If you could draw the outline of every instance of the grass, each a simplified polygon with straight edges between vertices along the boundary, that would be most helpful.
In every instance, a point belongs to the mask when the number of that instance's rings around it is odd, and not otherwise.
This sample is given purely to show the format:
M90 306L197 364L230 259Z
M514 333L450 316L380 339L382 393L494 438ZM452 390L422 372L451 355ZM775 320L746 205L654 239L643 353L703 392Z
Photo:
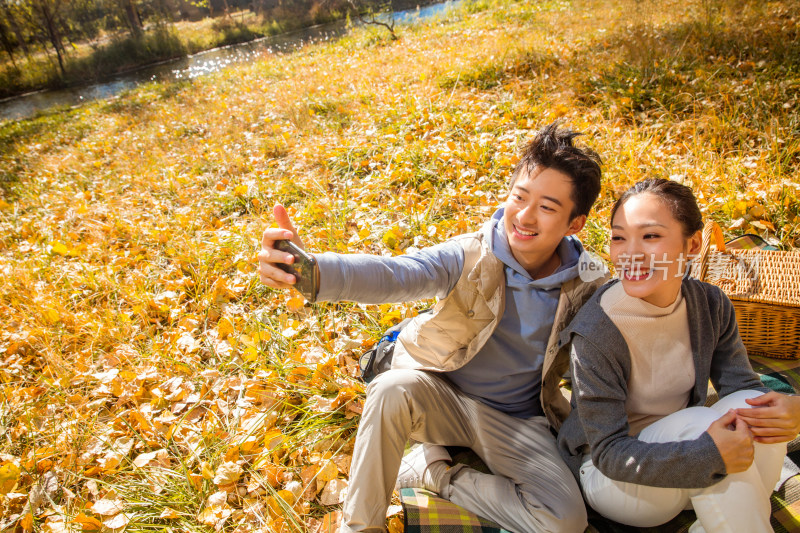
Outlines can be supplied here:
M0 125L0 315L0 488L0 523L38 532L125 524L126 531L312 531L336 517L334 486L345 481L364 388L356 379L356 359L388 325L413 314L427 302L391 305L305 304L292 292L270 291L257 282L253 259L275 201L286 204L309 249L396 254L478 228L500 202L520 144L539 126L561 117L604 158L603 192L581 240L603 256L610 204L625 187L647 176L674 177L695 188L706 215L720 222L729 237L753 231L786 249L797 248L799 143L798 7L795 3L715 0L601 2L597 0L530 2L483 0L449 12L444 18L403 28L396 42L377 30L360 29L343 38L180 83L146 85L116 99ZM43 500L36 485L53 479Z

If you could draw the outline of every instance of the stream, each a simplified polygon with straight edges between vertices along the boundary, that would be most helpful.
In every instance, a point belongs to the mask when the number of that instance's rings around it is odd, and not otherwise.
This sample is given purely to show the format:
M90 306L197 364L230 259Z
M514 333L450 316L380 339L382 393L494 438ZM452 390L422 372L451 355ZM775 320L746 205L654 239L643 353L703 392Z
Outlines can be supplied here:
M85 85L53 90L45 90L0 100L0 120L21 120L55 107L74 106L90 101L109 98L144 83L155 81L165 82L196 77L217 71L237 63L255 61L266 53L283 53L290 52L307 44L335 39L347 33L348 28L344 19L326 24L314 26L291 32L267 37L244 43L217 48L174 60L153 65ZM459 5L463 0L457 0L427 5L416 9L393 12L394 20L399 24L408 24L420 19L428 19L446 14L448 8Z

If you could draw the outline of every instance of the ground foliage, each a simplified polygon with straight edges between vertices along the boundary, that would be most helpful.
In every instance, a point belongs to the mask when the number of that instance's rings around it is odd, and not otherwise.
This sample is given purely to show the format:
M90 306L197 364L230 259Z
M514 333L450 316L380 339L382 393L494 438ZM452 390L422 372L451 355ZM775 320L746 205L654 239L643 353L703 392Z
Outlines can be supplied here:
M596 252L605 256L608 207L621 190L645 176L671 177L693 186L707 215L719 221L730 235L753 231L788 249L797 246L800 61L797 3L735 0L522 2L496 0L467 3L440 20L401 29L398 41L377 30L361 29L335 43L320 44L186 82L148 85L116 99L0 126L0 476L0 529L23 531L318 531L332 523L345 485L364 390L355 378L357 357L388 326L427 303L381 305L307 304L293 292L270 291L256 281L254 257L273 202L285 203L311 249L396 254L478 228L502 198L519 144L537 127L558 118L587 133L585 141L605 157L602 199L581 238Z

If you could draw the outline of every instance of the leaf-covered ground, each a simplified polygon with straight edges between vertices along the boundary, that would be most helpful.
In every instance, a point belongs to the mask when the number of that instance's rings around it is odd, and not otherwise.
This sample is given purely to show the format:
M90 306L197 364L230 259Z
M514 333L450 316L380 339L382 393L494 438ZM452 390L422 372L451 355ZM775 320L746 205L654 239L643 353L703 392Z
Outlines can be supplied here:
M296 293L272 291L258 284L253 260L273 202L286 204L310 249L395 254L477 228L502 199L518 147L534 129L559 117L587 134L584 140L604 157L604 188L594 214L581 237L590 248L604 255L609 206L622 189L644 177L671 177L694 187L708 216L720 222L729 236L754 231L786 249L797 247L800 128L800 6L792 1L704 0L544 1L478 0L451 11L444 19L401 29L397 42L376 30L359 30L345 38L174 85L152 84L110 101L0 126L0 531L321 531L333 523L347 479L355 430L363 400L363 387L355 378L357 357L387 327L427 302L381 306L306 304Z

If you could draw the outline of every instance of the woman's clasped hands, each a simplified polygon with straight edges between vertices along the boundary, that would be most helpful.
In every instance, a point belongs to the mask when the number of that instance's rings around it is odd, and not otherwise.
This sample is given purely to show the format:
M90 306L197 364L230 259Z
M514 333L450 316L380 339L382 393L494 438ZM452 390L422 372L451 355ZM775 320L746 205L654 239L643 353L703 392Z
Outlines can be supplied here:
M754 437L749 427L742 419L738 417L735 410L730 410L710 425L707 431L717 448L725 465L726 473L731 474L745 471L751 466L754 456Z
M791 441L800 433L800 397L789 396L773 391L746 401L752 408L732 409L709 426L707 431L714 442L723 460L728 474L746 471L752 463L754 455L754 444L758 442L767 444Z

